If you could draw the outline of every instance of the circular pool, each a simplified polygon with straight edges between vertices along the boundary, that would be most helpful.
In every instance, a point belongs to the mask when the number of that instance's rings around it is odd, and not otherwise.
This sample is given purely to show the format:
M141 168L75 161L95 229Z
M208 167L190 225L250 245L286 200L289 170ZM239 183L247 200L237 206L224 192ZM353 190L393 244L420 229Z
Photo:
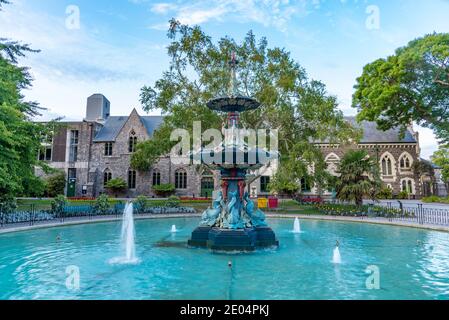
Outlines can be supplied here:
M280 242L280 248L245 254L226 254L212 253L204 249L185 248L185 243L198 223L198 219L153 219L135 221L138 264L113 264L110 260L119 255L121 222L89 224L37 230L0 235L0 299L282 299L449 299L449 234L435 231L357 223L348 223L307 220L301 221L302 233L293 234L293 219L282 219L269 221ZM340 243L341 265L332 262L336 240ZM170 233L172 225L176 225L178 233ZM78 283L79 275L79 290L74 284ZM233 267L227 266L230 260Z

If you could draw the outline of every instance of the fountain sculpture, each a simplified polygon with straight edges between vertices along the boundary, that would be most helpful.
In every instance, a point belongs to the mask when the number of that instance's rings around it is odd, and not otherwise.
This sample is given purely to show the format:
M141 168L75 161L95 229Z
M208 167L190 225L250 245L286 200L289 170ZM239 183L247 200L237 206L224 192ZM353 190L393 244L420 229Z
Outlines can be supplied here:
M227 120L223 128L225 135L224 142L217 147L209 149L203 148L192 153L191 158L200 162L213 170L219 171L221 176L221 190L216 192L212 207L208 208L203 214L200 226L194 230L188 244L195 247L207 247L213 250L236 251L252 251L257 248L278 246L278 242L273 231L266 223L264 213L255 206L248 193L247 189L248 181L252 176L247 172L259 169L273 160L278 159L279 155L276 151L263 149L256 146L250 146L239 136L240 122L239 112L256 109L261 105L256 100L238 93L236 75L237 62L233 53L230 65L232 71L230 89L227 96L214 99L207 104L210 109L227 113ZM220 161L211 161L210 158L222 160Z

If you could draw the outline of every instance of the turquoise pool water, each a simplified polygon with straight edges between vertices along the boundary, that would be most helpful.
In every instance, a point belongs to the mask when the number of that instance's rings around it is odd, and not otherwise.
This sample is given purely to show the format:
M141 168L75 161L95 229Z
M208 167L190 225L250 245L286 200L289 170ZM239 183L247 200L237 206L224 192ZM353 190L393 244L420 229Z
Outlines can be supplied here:
M214 254L202 249L190 249L178 246L189 238L191 232L197 225L198 219L168 219L164 220L136 220L136 250L141 263L134 265L111 265L108 261L119 254L120 222L83 225L0 235L0 299L449 299L449 234L416 229L353 223L330 222L307 220L301 221L301 227L304 233L294 234L290 231L293 227L293 219L269 220L280 241L280 248L249 254ZM66 288L67 266L78 266L80 273L80 288L76 292ZM380 271L380 290L369 290L366 286L366 279L370 275L364 272L369 265L376 265ZM342 265L332 265L332 254L337 238L340 243ZM180 231L173 235L169 232L173 223ZM228 268L228 261L233 261L233 269Z

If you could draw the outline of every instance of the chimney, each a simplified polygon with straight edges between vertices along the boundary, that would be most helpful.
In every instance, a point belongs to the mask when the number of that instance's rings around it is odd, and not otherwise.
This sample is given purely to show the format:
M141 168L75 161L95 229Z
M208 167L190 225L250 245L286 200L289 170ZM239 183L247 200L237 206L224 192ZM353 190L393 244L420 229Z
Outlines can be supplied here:
M86 115L85 121L99 122L103 122L107 120L110 115L110 103L108 99L102 94L94 94L87 98Z

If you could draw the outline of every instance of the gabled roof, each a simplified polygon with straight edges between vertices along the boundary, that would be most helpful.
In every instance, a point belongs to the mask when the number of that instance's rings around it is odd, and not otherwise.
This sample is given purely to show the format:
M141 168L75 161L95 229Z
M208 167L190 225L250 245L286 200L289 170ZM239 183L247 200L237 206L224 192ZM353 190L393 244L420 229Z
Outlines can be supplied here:
M128 120L129 116L110 116L106 121L104 125L95 137L93 141L96 142L114 142L123 127ZM146 129L149 136L152 136L154 131L162 124L164 116L139 116Z

